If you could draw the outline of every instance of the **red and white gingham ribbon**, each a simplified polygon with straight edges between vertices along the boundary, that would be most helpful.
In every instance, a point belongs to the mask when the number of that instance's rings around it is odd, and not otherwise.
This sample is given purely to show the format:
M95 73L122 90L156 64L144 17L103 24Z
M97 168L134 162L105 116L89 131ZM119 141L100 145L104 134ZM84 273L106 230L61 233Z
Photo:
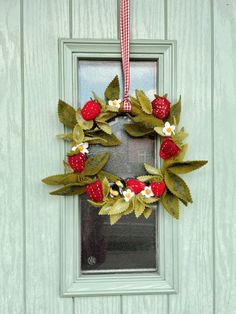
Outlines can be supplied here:
M131 110L131 103L129 98L130 78L130 62L129 58L130 52L130 22L129 15L130 17L129 6L129 0L120 0L120 36L121 50L122 64L122 68L124 84L124 90L123 107L123 111L128 112L132 111Z

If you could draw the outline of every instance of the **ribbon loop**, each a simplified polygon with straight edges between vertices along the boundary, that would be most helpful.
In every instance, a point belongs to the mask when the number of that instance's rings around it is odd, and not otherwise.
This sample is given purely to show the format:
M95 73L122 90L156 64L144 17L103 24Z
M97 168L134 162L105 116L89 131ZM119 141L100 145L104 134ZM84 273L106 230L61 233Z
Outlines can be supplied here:
M122 69L124 84L124 90L123 107L123 111L128 112L130 112L132 108L131 107L131 103L129 98L130 80L130 26L130 22L129 15L130 17L129 8L129 0L120 0L120 35L121 51L122 65Z

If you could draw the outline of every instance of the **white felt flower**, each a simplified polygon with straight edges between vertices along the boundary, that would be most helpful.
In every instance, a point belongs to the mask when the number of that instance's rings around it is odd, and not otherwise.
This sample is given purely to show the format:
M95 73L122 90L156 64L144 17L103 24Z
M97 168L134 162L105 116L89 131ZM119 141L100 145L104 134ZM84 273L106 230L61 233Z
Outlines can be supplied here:
M140 193L147 198L149 198L153 196L154 196L154 195L150 186L146 186L145 189Z
M170 125L170 123L168 122L166 122L164 128L162 130L163 134L167 136L171 136L172 133L175 134L175 125Z
M116 99L114 100L110 100L108 101L108 105L112 107L120 109L118 108L120 108L121 100L122 99L117 99L119 100Z
M127 189L127 190L123 192L123 195L126 202L127 202L136 194L133 192L129 189Z
M88 149L88 145L89 146L87 142L85 143L81 143L77 145L72 147L72 151L80 150L78 151L84 154L88 154L89 153Z

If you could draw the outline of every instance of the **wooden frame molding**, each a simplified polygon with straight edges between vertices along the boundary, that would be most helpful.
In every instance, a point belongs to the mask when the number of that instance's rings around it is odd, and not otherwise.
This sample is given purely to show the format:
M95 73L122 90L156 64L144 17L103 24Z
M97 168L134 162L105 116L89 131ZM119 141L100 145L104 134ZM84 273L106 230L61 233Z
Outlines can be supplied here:
M178 237L177 222L170 216L159 206L157 217L158 230L159 234L159 267L158 272L142 273L95 274L81 274L80 267L81 252L80 247L80 219L78 197L63 197L61 203L61 271L60 286L61 296L66 297L96 295L118 295L141 294L176 293L178 288L178 258L177 253ZM120 43L116 40L83 40L59 39L60 98L76 106L78 97L78 80L77 65L79 59L88 60L120 60ZM163 94L168 91L168 96L172 101L176 100L176 41L137 40L139 41L131 41L130 52L130 58L137 60L153 60L158 62L158 71L157 75L158 89L159 94ZM61 143L61 154L64 158L65 147Z

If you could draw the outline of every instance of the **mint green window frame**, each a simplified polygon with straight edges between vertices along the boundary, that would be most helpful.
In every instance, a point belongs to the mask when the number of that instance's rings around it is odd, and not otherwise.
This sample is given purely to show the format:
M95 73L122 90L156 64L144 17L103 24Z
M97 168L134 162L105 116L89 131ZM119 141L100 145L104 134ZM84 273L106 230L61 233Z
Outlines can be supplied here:
M178 275L177 271L178 261L177 251L178 239L178 223L159 206L157 212L157 224L159 248L159 266L157 272L143 273L135 273L82 274L80 267L81 252L79 202L78 197L63 197L61 201L61 271L60 286L61 296L66 297L93 295L157 294L158 293L176 293L178 286ZM120 45L119 41L113 40L83 40L59 39L60 87L60 98L76 106L78 97L78 76L77 67L79 59L94 60L120 60ZM136 60L153 60L157 62L158 66L158 90L161 95L168 92L168 96L172 101L176 100L176 41L137 40L139 41L131 41L130 52L130 58ZM61 155L64 157L65 148L62 143L61 148Z

